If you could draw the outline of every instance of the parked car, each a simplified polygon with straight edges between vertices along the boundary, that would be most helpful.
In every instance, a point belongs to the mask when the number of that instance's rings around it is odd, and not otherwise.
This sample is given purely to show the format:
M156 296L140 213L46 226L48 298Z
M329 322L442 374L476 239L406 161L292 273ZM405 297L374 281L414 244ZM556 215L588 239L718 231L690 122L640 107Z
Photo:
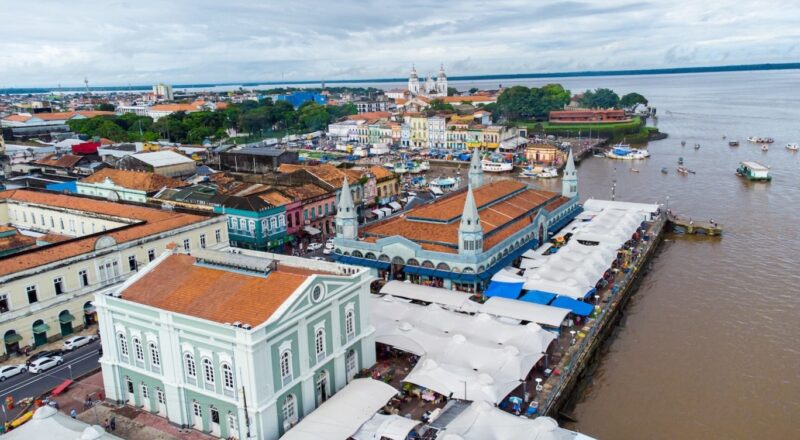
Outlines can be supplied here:
M50 357L46 357L40 358L32 362L28 368L28 371L33 374L37 374L59 365L63 364L63 358L60 356L54 356Z
M334 247L334 243L331 241L325 243L325 249L328 250L333 249Z
M321 261L326 261L325 258L317 256L311 258L314 260Z
M0 367L0 382L4 381L9 378L26 371L27 370L27 366L23 364L16 365L11 365Z
M70 351L90 343L97 339L97 336L93 335L89 335L87 336L75 336L65 340L64 344L64 348L66 351Z
M324 246L323 245L322 243L310 243L307 248L308 251L315 251L320 249Z
M323 250L323 254L326 255L328 255L332 253L333 252L333 248L331 247L327 247Z
M53 350L45 350L34 354L29 357L26 361L26 365L29 366L36 360L45 357L60 356L63 354L63 350L59 349L55 349Z

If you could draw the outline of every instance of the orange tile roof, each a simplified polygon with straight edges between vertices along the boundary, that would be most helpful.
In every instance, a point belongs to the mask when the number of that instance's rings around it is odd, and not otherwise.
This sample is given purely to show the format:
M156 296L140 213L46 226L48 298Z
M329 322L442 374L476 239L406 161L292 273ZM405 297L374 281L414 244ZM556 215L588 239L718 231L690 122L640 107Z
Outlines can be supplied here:
M258 194L258 197L262 199L275 206L280 206L288 204L292 202L292 199L282 194L276 189L272 189L264 193Z
M485 238L484 249L488 250L531 223L537 212L547 202L545 209L552 210L569 200L553 192L525 189L525 184L511 180L501 180L479 187L474 193L479 212L481 223ZM399 235L418 243L425 249L443 252L457 252L459 221L452 221L462 215L466 192L460 193L411 210L403 216L395 217L363 227L362 232L367 236L364 240L374 242L379 237ZM435 221L412 220L412 218L427 218ZM509 197L499 202L495 201L505 197Z
M64 241L72 239L72 237L65 235L54 233L48 233L44 235L36 238L36 240L48 243L55 243Z
M73 168L79 162L84 158L76 155L66 154L59 157L54 154L50 154L34 162L34 164L38 165L62 168Z
M129 189L144 191L150 193L166 188L175 188L187 186L185 182L150 172L131 171L106 168L100 170L89 176L81 180L81 182L90 184L97 183L103 183L107 178L117 185Z
M285 194L294 199L303 201L306 200L324 195L328 193L328 191L312 183L302 185L281 187L280 191ZM333 193L329 194L333 197Z
M353 115L349 115L347 118L350 120L359 120L382 119L388 119L392 114L388 112L377 111L375 112L367 112L359 114Z
M0 276L63 260L72 257L92 252L99 237L103 235L109 235L119 243L131 241L158 234L169 232L182 227L207 220L209 217L97 200L67 195L26 190L11 190L0 192L0 203L10 200L19 202L39 204L131 219L140 223L99 234L76 238L3 259L0 265Z
M438 99L442 99L444 103L457 103L466 102L470 103L479 102L483 102L496 101L496 97L490 96L479 96L473 95L471 96L449 96L440 98Z
M374 175L377 180L389 179L395 177L396 175L382 166L375 165L375 166L370 167L370 172Z
M36 245L37 240L35 238L21 234L18 232L4 237L0 237L0 252L7 252L24 249Z
M12 114L3 118L4 120L12 122L24 122L30 119L32 116L25 115L19 114Z
M282 173L289 173L301 170L305 170L325 183L336 189L341 188L345 176L347 176L349 184L356 184L361 177L362 173L356 170L341 169L329 164L311 165L281 164L277 170Z
M196 259L188 255L172 255L122 292L122 299L173 312L222 323L232 323L237 321L256 326L266 321L295 291L314 272L280 265L266 277L249 275L211 267L196 265Z

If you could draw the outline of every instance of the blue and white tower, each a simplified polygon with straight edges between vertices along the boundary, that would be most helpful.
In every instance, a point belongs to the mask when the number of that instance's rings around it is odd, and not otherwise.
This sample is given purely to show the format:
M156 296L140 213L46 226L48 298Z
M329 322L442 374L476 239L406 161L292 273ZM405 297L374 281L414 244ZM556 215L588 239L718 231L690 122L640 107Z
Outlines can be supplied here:
M351 192L347 178L345 176L341 191L336 216L336 237L346 239L356 239L358 235L358 221L356 212L353 201Z
M481 253L483 248L483 232L481 227L479 214L472 190L472 186L470 185L467 192L464 208L459 227L459 254L468 255L476 255Z
M569 151L566 165L564 169L562 180L562 194L564 197L573 198L578 196L578 179L571 148Z
M473 188L477 188L483 185L483 173L480 152L479 148L475 147L471 159L470 166L468 174L469 181L469 185Z

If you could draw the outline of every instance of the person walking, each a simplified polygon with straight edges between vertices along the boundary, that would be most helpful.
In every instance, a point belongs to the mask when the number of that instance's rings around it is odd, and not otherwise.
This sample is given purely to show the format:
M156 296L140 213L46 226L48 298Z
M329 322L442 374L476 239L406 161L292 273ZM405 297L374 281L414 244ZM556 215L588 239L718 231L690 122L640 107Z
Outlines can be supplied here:
M77 417L77 411L73 408L70 412L70 417L74 419L78 418Z
M112 432L115 431L116 427L116 421L115 416L112 415L109 421L109 425L110 429Z

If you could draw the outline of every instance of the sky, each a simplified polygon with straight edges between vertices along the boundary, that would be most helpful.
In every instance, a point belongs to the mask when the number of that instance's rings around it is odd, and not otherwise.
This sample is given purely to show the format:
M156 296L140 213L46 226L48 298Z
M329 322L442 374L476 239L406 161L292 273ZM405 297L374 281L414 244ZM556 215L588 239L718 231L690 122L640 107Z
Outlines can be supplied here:
M800 61L800 1L650 0L555 1L547 0L438 1L304 0L175 0L99 1L0 0L0 87L65 86L80 85L87 76L91 85L120 85L162 82L177 84L325 79L403 78L414 64L421 74L433 74L443 63L449 76L492 74L609 70L790 62Z

